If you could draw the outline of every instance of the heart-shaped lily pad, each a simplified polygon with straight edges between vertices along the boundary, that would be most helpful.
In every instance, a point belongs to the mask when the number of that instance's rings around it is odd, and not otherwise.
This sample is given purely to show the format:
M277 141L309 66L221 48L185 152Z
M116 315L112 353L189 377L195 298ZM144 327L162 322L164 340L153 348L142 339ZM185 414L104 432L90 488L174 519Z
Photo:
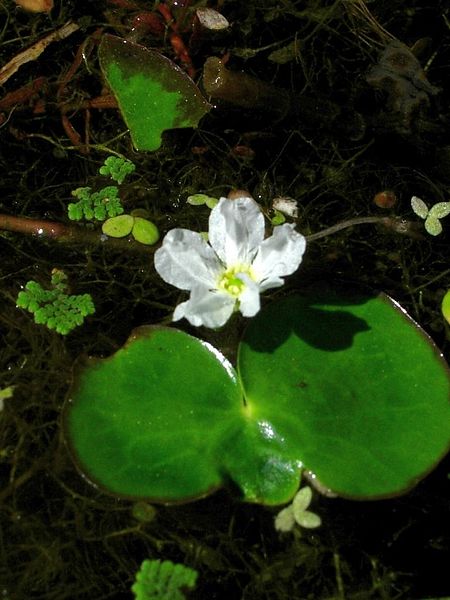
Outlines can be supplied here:
M450 439L450 387L448 367L430 340L414 321L389 297L381 295L373 298L362 297L346 305L342 299L294 296L271 305L249 325L239 351L239 371L249 408L258 421L269 422L286 442L284 455L299 457L325 486L344 496L380 498L411 488L448 450Z
M161 144L161 135L163 131L176 128L196 127L200 119L210 110L211 106L203 97L193 80L173 62L156 51L106 33L102 38L99 50L100 65L103 73L118 102L123 117L130 131L133 142L137 150L157 151Z
M242 410L240 390L232 367L213 347L179 330L147 326L137 329L123 348L106 360L89 359L89 365L82 372L70 394L66 405L65 424L68 439L77 462L92 482L118 495L129 497L146 497L166 502L202 496L221 485L222 479L218 468L223 440L228 438Z
M386 296L363 297L350 301L340 298L296 295L270 305L252 320L239 347L238 376L227 360L213 347L176 329L151 327L138 330L121 350L107 360L93 360L76 381L65 408L64 421L66 437L79 468L92 481L117 496L146 498L156 501L184 501L204 495L231 479L238 485L247 501L275 504L290 501L298 487L301 468L311 469L325 486L342 495L357 498L380 498L404 492L426 474L448 450L450 442L450 371L432 342L398 305Z

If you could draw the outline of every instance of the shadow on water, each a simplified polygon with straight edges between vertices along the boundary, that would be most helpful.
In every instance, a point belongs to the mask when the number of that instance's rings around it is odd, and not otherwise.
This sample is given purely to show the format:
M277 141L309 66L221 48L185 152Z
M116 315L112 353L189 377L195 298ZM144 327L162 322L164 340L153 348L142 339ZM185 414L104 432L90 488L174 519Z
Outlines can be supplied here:
M352 346L354 337L358 334L371 329L365 320L343 310L343 305L362 305L375 296L340 294L336 292L322 293L313 292L305 295L295 294L268 306L249 326L247 330L246 342L256 352L272 353L293 334L311 346L324 351L336 351L343 350Z

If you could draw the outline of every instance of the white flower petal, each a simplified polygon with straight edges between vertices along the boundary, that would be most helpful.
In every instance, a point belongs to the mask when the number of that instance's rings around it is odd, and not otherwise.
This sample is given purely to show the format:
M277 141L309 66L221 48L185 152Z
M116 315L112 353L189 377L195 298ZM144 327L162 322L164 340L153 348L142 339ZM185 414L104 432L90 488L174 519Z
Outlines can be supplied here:
M237 277L246 283L242 292L239 296L239 310L244 317L253 317L260 309L260 290L258 284L251 279L247 274L238 274Z
M296 271L300 264L306 247L306 241L303 235L295 231L293 224L284 224L274 228L272 236L263 241L253 262L252 267L260 282L262 290L281 285L279 278L283 276L289 275ZM271 280L270 284L267 280Z
M260 208L253 199L246 197L231 200L223 197L211 212L209 220L209 242L222 262L228 267L238 263L250 264L254 257L260 244L263 242L265 229L264 218Z
M160 249L156 251L154 259L155 268L160 276L168 283L184 290L190 290L200 285L208 289L215 287L218 275L223 268L214 251L199 233L184 229L173 229L167 233Z
M199 286L192 290L189 300L178 305L174 311L173 320L175 321L185 317L193 326L205 326L211 328L218 328L225 324L233 312L237 300L228 294L212 290Z

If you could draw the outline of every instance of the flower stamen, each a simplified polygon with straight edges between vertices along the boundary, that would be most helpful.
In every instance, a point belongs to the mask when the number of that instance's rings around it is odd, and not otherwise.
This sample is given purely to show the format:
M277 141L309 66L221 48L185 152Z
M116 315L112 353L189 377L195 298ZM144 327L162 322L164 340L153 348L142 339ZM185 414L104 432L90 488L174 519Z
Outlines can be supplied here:
M246 275L255 281L256 279L250 265L244 265L240 264L227 269L226 271L221 274L217 284L217 288L228 293L233 297L238 298L242 292L246 284L243 278L240 278L239 275Z

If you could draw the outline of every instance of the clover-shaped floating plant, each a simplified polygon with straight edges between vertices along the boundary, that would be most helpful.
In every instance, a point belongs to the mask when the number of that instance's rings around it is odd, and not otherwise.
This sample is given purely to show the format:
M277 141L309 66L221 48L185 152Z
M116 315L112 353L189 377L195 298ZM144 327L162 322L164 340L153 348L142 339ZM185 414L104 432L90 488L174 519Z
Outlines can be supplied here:
M149 326L137 329L122 348L107 359L90 359L78 372L66 402L63 417L65 437L78 468L89 481L117 497L166 502L186 501L205 496L231 480L241 489L243 500L273 505L291 501L298 489L302 469L309 469L324 486L342 496L360 499L377 499L401 493L415 485L448 451L450 440L449 368L429 338L393 300L383 294L352 297L330 293L293 295L269 305L251 321L240 343L236 370L216 348L175 328Z
M99 51L100 65L106 80L116 98L123 117L129 129L133 143L137 150L155 151L161 146L161 136L163 131L176 128L196 127L200 119L210 110L211 106L203 97L198 88L185 72L180 69L176 64L156 51L126 40L105 33L102 38Z
M137 209L130 214L124 214L113 217L105 221L102 226L102 230L105 235L116 238L120 238L125 237L131 234L136 241L146 245L153 245L159 240L159 231L155 224L146 218L146 211Z
M282 532L286 532L290 531L297 525L306 529L318 528L321 524L321 518L315 513L307 510L312 500L312 489L308 486L304 486L298 491L289 505L281 510L276 516L275 521L275 529Z
M450 202L439 202L435 204L429 209L425 202L416 196L411 197L411 207L415 214L425 220L424 225L426 230L430 235L437 236L442 232L442 225L440 220L450 214Z

